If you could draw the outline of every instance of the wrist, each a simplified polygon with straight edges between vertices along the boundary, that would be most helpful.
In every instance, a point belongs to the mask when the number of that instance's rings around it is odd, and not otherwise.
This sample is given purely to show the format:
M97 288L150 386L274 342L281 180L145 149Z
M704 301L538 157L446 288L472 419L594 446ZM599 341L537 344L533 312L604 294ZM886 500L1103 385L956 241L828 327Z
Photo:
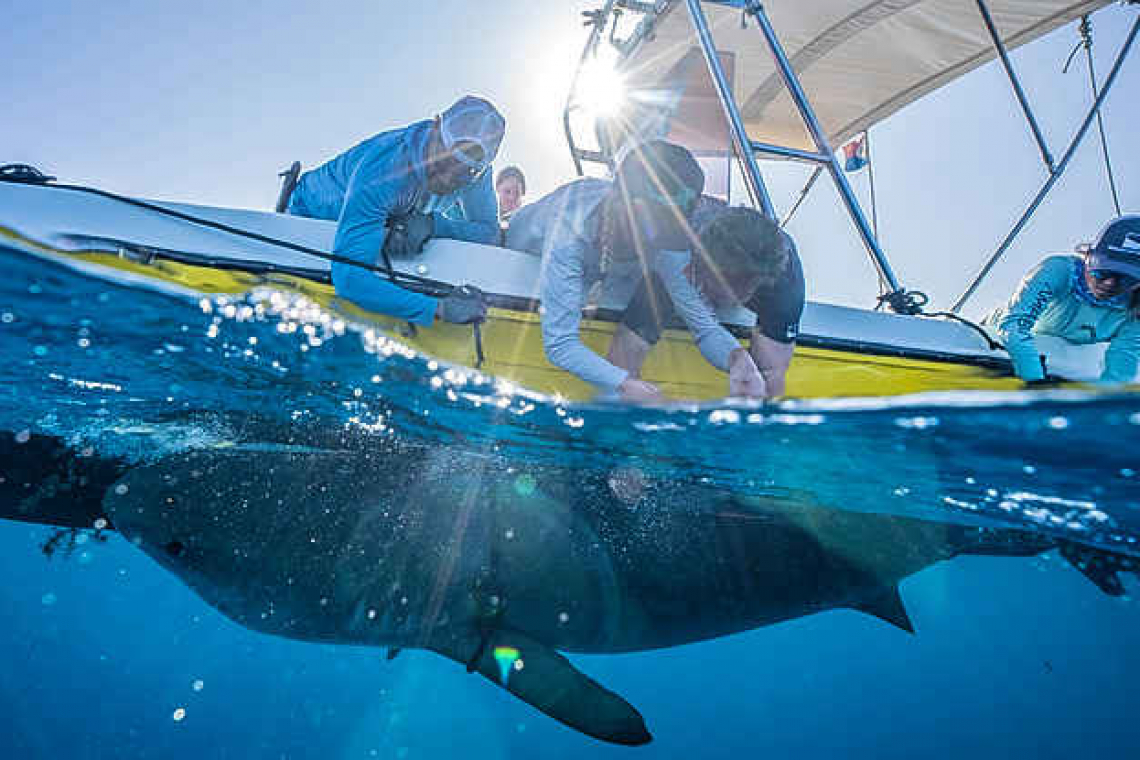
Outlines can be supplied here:
M755 366L751 356L743 347L738 347L729 354L728 364L731 369L743 365L745 366L750 365Z

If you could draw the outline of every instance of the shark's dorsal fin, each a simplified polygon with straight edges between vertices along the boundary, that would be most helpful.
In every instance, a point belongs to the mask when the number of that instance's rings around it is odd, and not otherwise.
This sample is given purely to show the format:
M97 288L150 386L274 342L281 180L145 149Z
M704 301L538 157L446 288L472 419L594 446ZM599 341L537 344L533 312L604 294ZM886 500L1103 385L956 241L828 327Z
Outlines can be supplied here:
M897 587L893 587L883 591L880 595L868 599L852 606L856 610L878 618L907 632L913 634L915 631Z
M474 637L455 645L428 648L477 671L485 677L554 719L597 739L624 745L643 745L653 740L640 713L626 701L580 672L563 656L549 647L521 634L507 630L498 630L485 637Z

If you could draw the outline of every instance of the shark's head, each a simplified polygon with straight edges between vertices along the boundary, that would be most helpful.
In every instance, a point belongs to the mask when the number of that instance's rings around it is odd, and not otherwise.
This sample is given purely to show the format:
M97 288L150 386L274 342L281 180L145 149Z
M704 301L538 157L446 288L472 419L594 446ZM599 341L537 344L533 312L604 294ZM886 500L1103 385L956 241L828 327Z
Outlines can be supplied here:
M375 520L383 518L361 498L359 479L339 474L334 463L322 458L312 472L296 472L297 459L246 452L241 456L223 456L221 452L203 451L166 459L157 464L133 469L110 488L104 498L104 508L117 530L222 612L246 626L306 638L325 638L343 629L346 612L373 591L379 572L375 557L386 549L377 539ZM340 513L334 505L347 505Z

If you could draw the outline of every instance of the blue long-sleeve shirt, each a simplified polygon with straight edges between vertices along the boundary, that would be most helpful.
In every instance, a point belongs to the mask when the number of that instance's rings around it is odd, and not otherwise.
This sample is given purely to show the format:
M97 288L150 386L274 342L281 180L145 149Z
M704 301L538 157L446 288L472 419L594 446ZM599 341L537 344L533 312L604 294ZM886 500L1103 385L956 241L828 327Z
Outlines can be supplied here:
M1109 343L1100 380L1107 382L1132 382L1136 378L1140 349L1140 323L1127 295L1109 300L1096 299L1083 283L1084 265L1081 256L1057 255L1046 258L1024 278L1009 302L986 317L985 323L994 326L1005 343L1018 377L1027 381L1043 379L1044 374L1034 336L1040 334L1060 337L1076 344Z
M404 128L375 135L301 177L290 201L289 212L296 215L338 221L333 253L353 260L374 265L383 264L381 253L386 238L388 218L416 211L432 213L436 237L491 244L499 237L497 201L489 169L473 183L448 196L433 196L428 189L424 160L433 122L423 121ZM331 274L336 293L362 307L424 325L431 325L437 308L437 299L402 288L378 273L343 263L332 263Z

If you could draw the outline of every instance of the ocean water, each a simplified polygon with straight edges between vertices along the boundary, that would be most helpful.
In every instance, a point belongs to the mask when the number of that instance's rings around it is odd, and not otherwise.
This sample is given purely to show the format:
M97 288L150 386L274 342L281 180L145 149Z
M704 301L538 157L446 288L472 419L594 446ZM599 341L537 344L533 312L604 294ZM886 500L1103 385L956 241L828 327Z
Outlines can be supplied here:
M701 757L1132 757L1140 746L1140 729L1133 718L1140 665L1137 577L1122 572L1123 595L1106 595L1054 550L1028 557L959 556L909 575L900 586L916 635L854 610L831 610L684 646L622 654L571 654L572 663L639 709L655 739L640 749L608 745L569 729L447 659L417 650L387 661L381 648L297 641L248 630L224 615L117 533L86 531L68 535L50 556L43 549L59 532L52 527L0 520L1 588L0 757L152 758ZM1140 557L1140 402L1125 394L958 394L886 400L697 405L650 409L564 404L459 368L443 366L295 296L266 289L235 298L141 289L0 248L0 429L20 441L49 436L88 454L145 466L185 452L284 443L305 451L398 440L482 452L512 477L544 466L651 486L650 495L693 486L732 493L743 506L770 501L1005 531Z

